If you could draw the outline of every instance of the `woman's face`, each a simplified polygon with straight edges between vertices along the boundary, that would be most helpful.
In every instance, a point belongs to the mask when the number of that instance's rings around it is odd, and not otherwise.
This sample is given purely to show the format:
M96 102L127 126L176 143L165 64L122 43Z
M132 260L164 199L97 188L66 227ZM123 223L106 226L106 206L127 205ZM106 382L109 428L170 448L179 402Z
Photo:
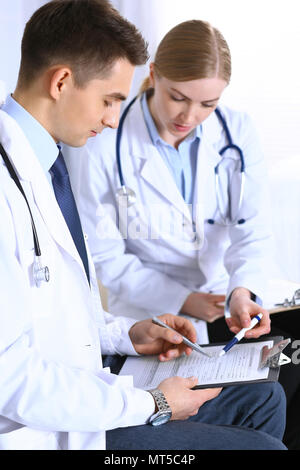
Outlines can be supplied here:
M169 80L163 77L157 77L152 67L150 76L152 85L155 91L149 102L150 111L155 122L160 136L168 143L176 147L193 129L199 125L214 111L223 92L227 85L225 80L218 78L206 78L183 82L178 82Z

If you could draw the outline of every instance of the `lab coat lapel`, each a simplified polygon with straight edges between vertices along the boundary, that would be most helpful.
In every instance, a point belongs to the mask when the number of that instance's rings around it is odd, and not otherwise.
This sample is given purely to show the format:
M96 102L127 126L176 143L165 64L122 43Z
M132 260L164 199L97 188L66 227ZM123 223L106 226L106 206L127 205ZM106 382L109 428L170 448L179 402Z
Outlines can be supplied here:
M61 247L66 251L82 266L82 262L71 235L56 199L54 193L47 180L45 184L41 184L42 178L43 176L45 180L45 176L41 167L35 171L31 181L31 184L36 203L43 219L52 236Z
M142 160L140 167L140 176L165 199L175 207L189 219L191 219L190 211L187 205L177 187L173 177L162 158L159 152L153 144L149 135L142 113L140 101L134 105L133 115L135 132L129 134L131 153L134 159L138 159ZM138 139L133 135L139 135Z
M179 191L176 185L175 181L166 165L163 160L161 156L157 150L153 148L153 153L150 159L146 160L140 175L157 191L174 206L181 212L190 219L190 213L187 205Z
M46 225L54 240L77 261L83 266L82 262L55 197L54 192L49 184L42 168L29 143L22 131L12 118L5 113L0 111L0 134L2 143L14 166L20 180L26 181L31 184L35 202Z

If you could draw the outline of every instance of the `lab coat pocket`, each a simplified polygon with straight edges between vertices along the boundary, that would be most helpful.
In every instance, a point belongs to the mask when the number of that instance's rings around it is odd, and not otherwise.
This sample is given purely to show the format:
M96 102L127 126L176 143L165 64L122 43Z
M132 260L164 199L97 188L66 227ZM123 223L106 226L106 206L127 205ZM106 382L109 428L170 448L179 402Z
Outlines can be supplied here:
M20 264L26 268L33 265L34 259L35 254L34 247L31 248L27 247L20 250L19 259L20 257Z
M19 253L20 259L20 263L22 267L23 270L28 278L29 282L32 287L35 286L34 277L34 265L35 253L34 248L30 249L26 249L20 250L20 255Z
M59 447L57 439L57 434L59 433L53 432L43 431L37 430L24 426L14 431L2 434L0 434L0 450L59 450Z

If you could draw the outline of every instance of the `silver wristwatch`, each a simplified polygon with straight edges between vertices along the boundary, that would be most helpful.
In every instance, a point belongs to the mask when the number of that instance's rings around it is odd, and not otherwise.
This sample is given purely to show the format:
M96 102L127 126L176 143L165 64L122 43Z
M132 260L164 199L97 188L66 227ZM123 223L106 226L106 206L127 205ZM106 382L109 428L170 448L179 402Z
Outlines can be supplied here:
M172 413L171 409L162 391L158 389L153 389L155 390L148 390L152 395L155 401L158 411L153 414L150 418L149 420L149 424L156 426L163 424L167 422L171 419Z

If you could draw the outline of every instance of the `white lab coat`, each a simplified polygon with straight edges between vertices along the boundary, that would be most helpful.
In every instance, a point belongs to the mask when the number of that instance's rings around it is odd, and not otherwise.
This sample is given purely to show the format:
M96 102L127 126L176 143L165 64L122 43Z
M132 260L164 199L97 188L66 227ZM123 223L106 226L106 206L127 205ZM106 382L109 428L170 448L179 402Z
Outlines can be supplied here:
M0 243L1 253L0 276L1 285L0 306L0 449L105 449L105 430L123 426L143 424L153 411L153 401L149 393L133 388L131 378L119 378L102 369L101 354L126 353L135 354L127 333L132 320L118 319L102 311L96 278L90 255L89 260L91 280L91 290L88 284L83 266L47 178L22 131L11 117L0 110L0 140L14 165L28 198L36 226L44 263L50 269L50 282L42 284L39 289L35 286L32 274L34 256L32 228L28 210L23 197L10 177L4 164L0 163Z
M98 277L109 290L109 302L110 312L118 314L126 312L139 319L165 312L177 314L189 293L196 291L230 294L235 287L244 286L261 299L263 297L270 241L268 199L266 172L261 149L250 119L247 115L222 107L221 111L225 117L234 142L243 149L246 166L245 192L239 218L246 218L245 224L228 227L207 224L207 220L213 218L218 220L214 169L221 158L219 150L228 144L222 127L214 112L203 124L203 133L199 147L194 197L197 243L194 243L195 236L191 216L170 172L151 140L142 113L140 100L136 100L125 121L121 146L122 166L126 185L133 189L137 196L137 205L118 211L115 194L120 185L116 162L115 141L117 131L108 129L80 149L65 149L73 186L85 229L89 235L90 246ZM178 229L171 236L163 234L166 228L159 228L160 221L170 223L170 213L172 217L171 223ZM236 168L240 169L240 161L236 151L225 152L223 159L232 156L236 161ZM114 219L114 211L118 213L117 222L120 233L112 228L110 219ZM235 171L231 185L237 184L239 172ZM227 208L227 197L223 201Z

